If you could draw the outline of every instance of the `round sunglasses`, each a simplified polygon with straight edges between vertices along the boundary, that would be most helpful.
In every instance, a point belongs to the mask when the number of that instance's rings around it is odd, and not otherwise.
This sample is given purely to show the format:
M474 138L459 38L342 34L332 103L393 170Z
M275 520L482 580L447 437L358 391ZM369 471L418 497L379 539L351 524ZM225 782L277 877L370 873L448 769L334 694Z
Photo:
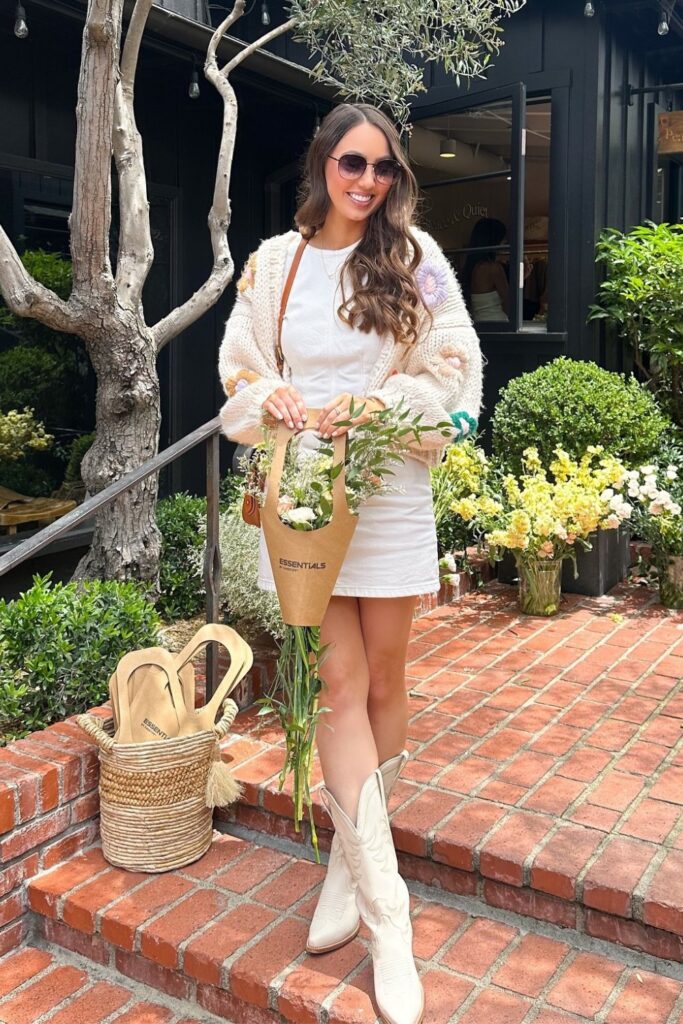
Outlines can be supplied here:
M339 157L328 157L337 162L340 176L348 180L359 179L365 172L367 166L373 167L375 179L382 184L391 184L401 174L401 167L398 162L390 158L383 159L373 164L360 154L346 153Z

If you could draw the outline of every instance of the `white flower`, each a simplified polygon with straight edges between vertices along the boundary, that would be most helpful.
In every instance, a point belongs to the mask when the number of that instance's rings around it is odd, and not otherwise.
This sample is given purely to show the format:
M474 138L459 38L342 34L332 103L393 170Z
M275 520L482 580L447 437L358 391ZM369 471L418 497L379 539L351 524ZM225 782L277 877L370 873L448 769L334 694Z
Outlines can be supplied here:
M656 474L657 469L656 466L650 465L644 465L640 467L640 472L646 475Z
M553 531L556 536L563 540L567 538L567 533L566 529L563 524L557 523Z
M451 573L457 572L457 565L454 557L452 553L448 553L439 560L439 565L441 569L446 569Z
M617 528L620 524L620 520L619 515L613 514L606 519L602 525L605 529Z
M301 507L290 510L284 514L283 519L292 524L304 524L312 522L315 518L315 513L311 508L305 507Z
M631 483L628 488L627 492L630 497L635 498L639 497L640 491L639 487L637 483Z
M650 506L648 511L652 515L657 515L661 514L664 509L664 507L661 502L653 501Z
M295 508L295 501L290 495L281 495L278 501L277 508L277 514L282 518L284 514Z
M671 463L666 470L666 475L667 479L672 480L677 479L678 473L677 467Z
M612 498L615 493L613 488L607 488L601 493L600 498L601 500L606 501Z

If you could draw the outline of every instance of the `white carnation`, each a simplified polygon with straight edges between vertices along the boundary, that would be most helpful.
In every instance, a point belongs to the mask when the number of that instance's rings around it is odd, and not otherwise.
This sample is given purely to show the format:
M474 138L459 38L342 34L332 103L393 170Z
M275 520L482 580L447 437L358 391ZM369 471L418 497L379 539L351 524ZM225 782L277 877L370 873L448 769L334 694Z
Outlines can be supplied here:
M311 508L305 507L301 507L290 510L284 514L283 519L289 523L298 524L304 524L312 522L315 518L315 513Z

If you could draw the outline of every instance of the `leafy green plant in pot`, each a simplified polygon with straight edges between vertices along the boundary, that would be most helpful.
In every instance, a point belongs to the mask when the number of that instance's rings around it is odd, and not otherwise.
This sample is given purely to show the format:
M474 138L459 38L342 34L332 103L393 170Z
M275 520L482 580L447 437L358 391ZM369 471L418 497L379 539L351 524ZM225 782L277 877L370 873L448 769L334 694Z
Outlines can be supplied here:
M598 302L590 307L588 321L601 319L612 325L631 347L635 364L657 394L661 403L677 424L683 425L683 225L647 222L626 233L611 228L603 232L596 246L596 261L605 265L606 277L598 291ZM644 363L643 354L648 355L648 366Z

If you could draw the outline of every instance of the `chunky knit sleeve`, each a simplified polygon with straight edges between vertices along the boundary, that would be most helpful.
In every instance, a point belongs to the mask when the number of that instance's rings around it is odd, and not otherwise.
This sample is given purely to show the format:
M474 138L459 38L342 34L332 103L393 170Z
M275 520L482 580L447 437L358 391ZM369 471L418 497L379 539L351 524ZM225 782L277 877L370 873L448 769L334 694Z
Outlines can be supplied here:
M228 399L219 412L222 430L227 437L237 442L248 445L257 444L262 438L262 403L283 381L278 373L274 350L271 359L267 359L257 342L253 319L253 297L258 258L258 251L249 257L237 285L237 298L227 322L219 353L218 370L223 387Z
M387 406L395 405L401 397L413 416L423 413L422 422L432 425L445 420L453 423L453 440L458 440L475 431L482 404L482 356L479 341L466 308L459 283L451 266L437 242L425 232L415 231L423 250L423 258L416 272L416 281L424 303L433 316L431 325L428 318L402 372L393 372L382 386L367 397L377 397ZM418 447L423 450L443 449L449 442L439 431L431 431L424 434Z

